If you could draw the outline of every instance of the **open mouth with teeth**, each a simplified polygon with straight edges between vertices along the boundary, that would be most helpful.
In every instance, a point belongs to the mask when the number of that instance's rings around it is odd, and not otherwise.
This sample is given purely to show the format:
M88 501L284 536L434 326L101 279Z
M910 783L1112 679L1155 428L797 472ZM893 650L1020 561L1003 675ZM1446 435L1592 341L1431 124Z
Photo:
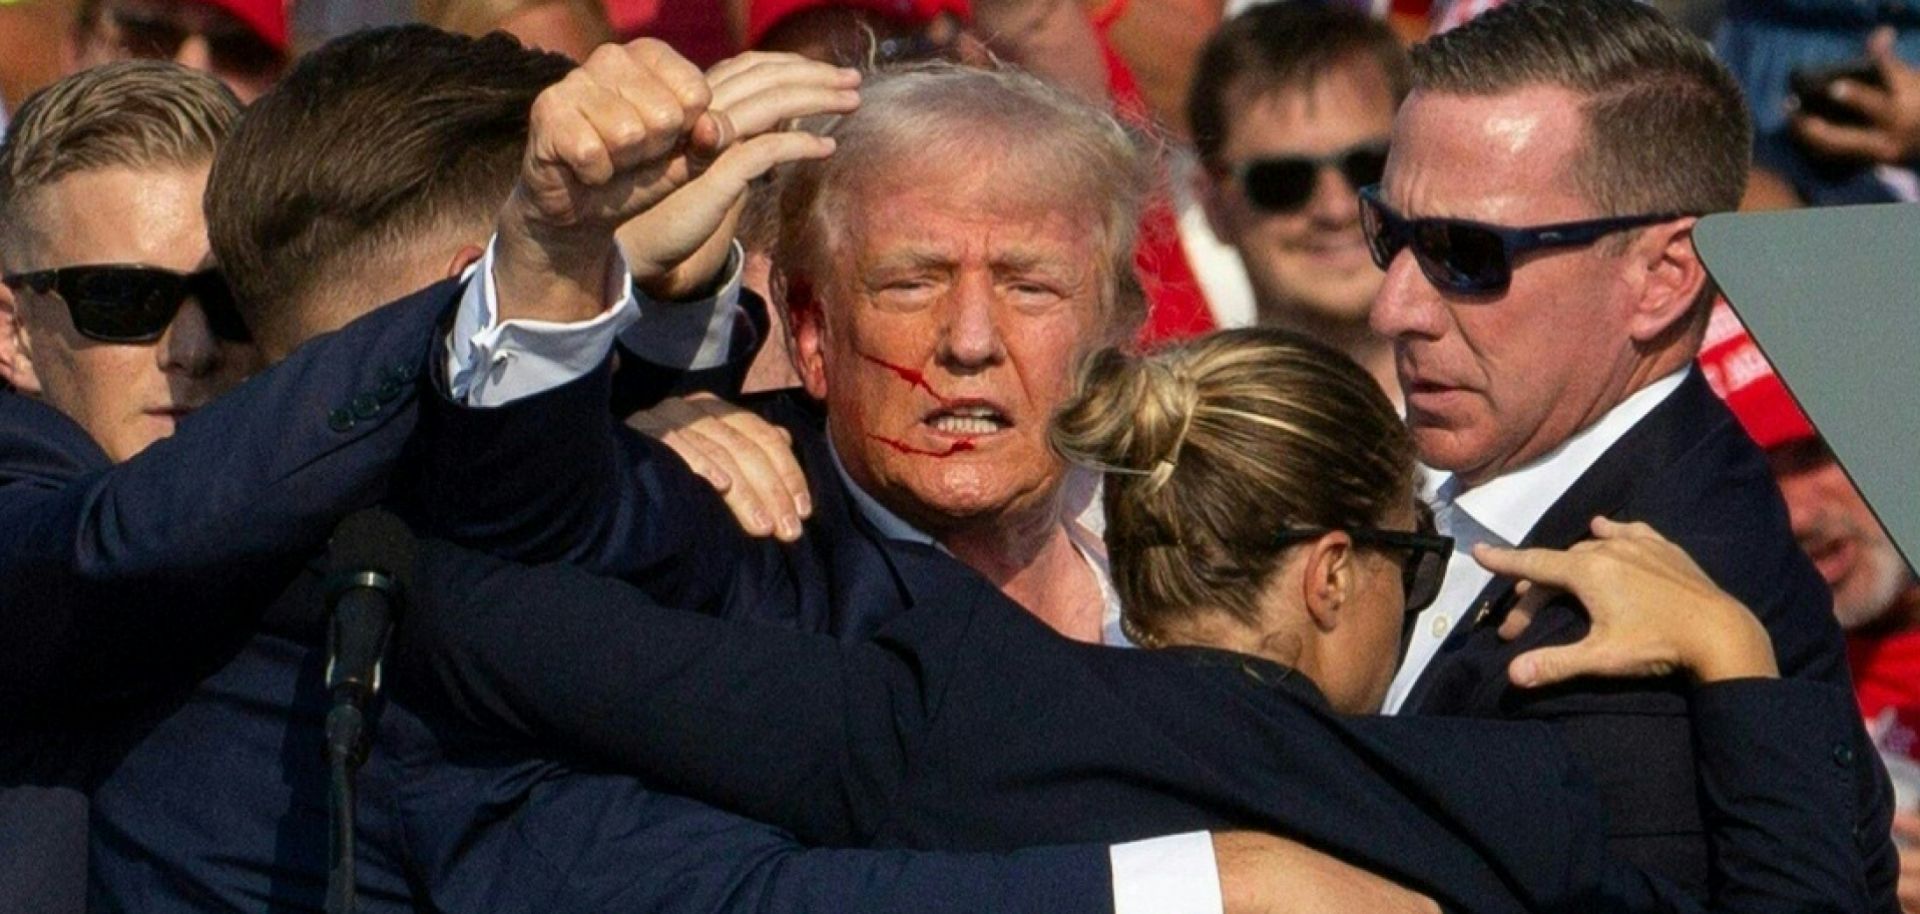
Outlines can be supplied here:
M939 433L946 435L972 438L994 434L1011 427L1013 423L1006 415L996 408L982 404L951 404L940 407L923 420L926 426Z

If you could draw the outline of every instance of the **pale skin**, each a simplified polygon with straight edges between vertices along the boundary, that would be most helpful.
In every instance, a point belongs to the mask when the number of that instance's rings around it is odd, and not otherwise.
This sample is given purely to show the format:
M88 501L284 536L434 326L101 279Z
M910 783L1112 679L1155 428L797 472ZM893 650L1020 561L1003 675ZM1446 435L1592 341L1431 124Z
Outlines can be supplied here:
M1745 678L1779 678L1769 634L1749 609L1713 584L1687 554L1644 523L1621 523L1597 516L1591 523L1592 538L1565 550L1475 547L1474 558L1495 574L1520 579L1526 589L1498 632L1510 640L1524 630L1539 607L1562 591L1578 599L1591 620L1590 634L1573 644L1536 648L1513 659L1508 676L1517 687L1536 688L1583 676L1656 677L1684 670L1701 684ZM1670 606L1687 606L1686 613L1662 611Z
M1092 265L1103 261L1093 234L1084 229L1100 219L1097 208L1033 185L1021 156L984 143L977 156L868 175L844 209L854 216L829 249L833 275L804 285L815 290L815 303L792 303L797 364L808 393L826 402L830 436L852 479L884 505L936 539L1036 615L1071 638L1099 639L1099 585L1068 536L1061 492L1067 467L1045 442L1050 413L1071 391L1071 367L1079 354L1102 340L1101 281Z
M570 322L590 318L609 305L606 284L616 228L641 216L640 228L620 235L636 280L643 284L669 277L688 258L725 249L713 236L735 209L748 183L781 162L824 156L833 150L829 139L792 131L761 132L792 114L785 106L749 104L745 85L710 86L708 77L662 43L644 39L625 46L604 45L580 67L535 100L523 173L499 219L495 274L501 297L501 318ZM822 88L842 111L857 105L857 74L832 70L834 86ZM714 83L730 83L730 75L752 84L755 70L785 63L758 59L741 62ZM741 123L713 102L722 90L737 90Z
M67 304L54 292L44 294L0 286L0 374L20 393L43 400L80 424L114 462L125 461L173 432L178 421L243 380L258 364L252 345L221 341L212 335L198 301L186 300L159 341L139 344L105 343L82 336L74 327ZM200 206L209 164L198 165L137 171L118 167L76 172L37 192L37 223L45 228L37 244L4 266L19 273L91 264L130 264L193 272L212 263Z

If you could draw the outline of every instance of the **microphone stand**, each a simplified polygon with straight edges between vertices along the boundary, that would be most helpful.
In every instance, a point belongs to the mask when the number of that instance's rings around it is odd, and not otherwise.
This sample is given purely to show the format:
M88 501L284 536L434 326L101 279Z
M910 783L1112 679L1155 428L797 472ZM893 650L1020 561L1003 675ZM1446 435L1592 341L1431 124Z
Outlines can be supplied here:
M380 690L382 661L404 586L388 573L374 569L385 565L403 577L411 572L411 542L403 525L391 515L375 510L349 516L335 532L326 591L329 614L328 659L325 680L332 702L324 724L329 773L330 872L325 905L326 914L354 914L357 910L355 867L355 776L370 751L365 716Z

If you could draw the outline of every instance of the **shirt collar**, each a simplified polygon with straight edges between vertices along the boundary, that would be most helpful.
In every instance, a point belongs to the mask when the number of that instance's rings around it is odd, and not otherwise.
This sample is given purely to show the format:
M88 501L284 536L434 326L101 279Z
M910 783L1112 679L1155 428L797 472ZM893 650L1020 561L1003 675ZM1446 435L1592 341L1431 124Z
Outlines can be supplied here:
M1102 593L1103 611L1102 641L1109 646L1134 647L1120 627L1120 603L1112 582L1104 547L1099 535L1075 520L1068 519L1065 523L1069 538L1094 575ZM830 435L828 449L833 466L863 517L883 536L891 540L917 543L948 551L932 537L892 512L859 486L847 472Z
M1462 492L1459 480L1451 474L1433 473L1430 478L1435 500L1450 501L1479 525L1509 545L1521 543L1540 519L1609 448L1677 390L1688 374L1690 366L1656 380L1611 409L1602 418L1552 450L1529 463Z
M946 551L932 536L920 530L888 509L856 483L847 471L829 434L828 449L834 469L851 495L856 506L862 515L882 536L892 540L910 542L931 546Z

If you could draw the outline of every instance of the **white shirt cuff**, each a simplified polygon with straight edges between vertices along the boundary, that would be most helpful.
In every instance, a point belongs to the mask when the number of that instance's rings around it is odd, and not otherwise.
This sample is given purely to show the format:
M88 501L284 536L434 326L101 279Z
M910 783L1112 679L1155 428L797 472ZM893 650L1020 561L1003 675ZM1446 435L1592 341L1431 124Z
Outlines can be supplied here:
M586 375L605 360L620 332L640 317L626 261L616 250L608 271L606 299L614 303L594 319L573 323L527 320L498 321L498 296L494 277L495 245L491 239L484 255L467 274L468 281L448 341L446 377L451 398L472 407L497 407L550 390Z
M737 241L732 244L720 287L711 298L683 302L657 303L636 290L639 301L639 318L619 334L620 343L628 352L654 365L691 371L705 370L725 364L731 353L735 330L744 315L740 302L745 259L743 247Z
M1110 849L1115 914L1225 914L1211 834L1204 832L1195 832L1114 845Z

